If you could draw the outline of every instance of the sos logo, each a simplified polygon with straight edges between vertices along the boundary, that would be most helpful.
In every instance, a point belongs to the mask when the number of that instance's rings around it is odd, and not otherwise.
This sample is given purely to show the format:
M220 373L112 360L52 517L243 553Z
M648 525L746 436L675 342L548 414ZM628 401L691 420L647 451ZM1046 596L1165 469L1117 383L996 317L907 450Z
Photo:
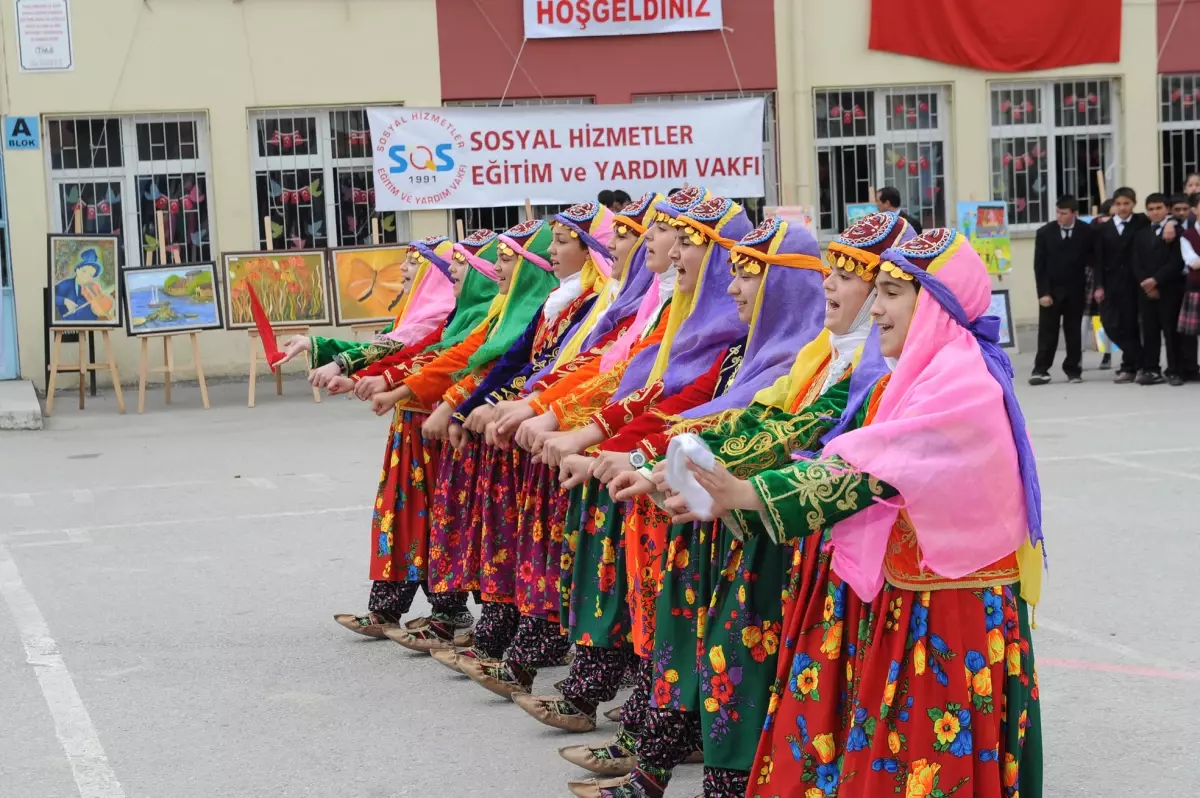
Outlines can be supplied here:
M455 166L455 161L451 154L453 149L453 143L441 143L432 148L422 145L418 145L409 151L405 145L396 145L389 148L388 155L393 164L388 171L392 174L403 174L412 169L418 171L435 172L439 173L453 170Z

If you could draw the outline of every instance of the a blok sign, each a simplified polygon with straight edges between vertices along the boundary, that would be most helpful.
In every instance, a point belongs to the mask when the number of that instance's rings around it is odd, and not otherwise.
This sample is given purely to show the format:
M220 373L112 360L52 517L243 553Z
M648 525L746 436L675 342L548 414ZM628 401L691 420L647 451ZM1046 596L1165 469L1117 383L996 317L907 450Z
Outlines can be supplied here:
M679 32L720 30L723 25L721 0L524 0L525 37L530 39L675 33Z
M12 150L38 150L40 146L40 139L39 118L35 116L8 116L4 118L5 149Z

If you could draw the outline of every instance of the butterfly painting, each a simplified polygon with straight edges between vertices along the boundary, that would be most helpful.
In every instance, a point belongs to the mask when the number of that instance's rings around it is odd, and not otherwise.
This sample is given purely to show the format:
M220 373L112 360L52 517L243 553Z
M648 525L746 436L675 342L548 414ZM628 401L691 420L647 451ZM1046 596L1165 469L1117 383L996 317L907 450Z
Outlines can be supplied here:
M392 320L403 306L406 279L405 274L406 248L392 246L337 249L332 251L335 297L334 306L338 325L379 323Z

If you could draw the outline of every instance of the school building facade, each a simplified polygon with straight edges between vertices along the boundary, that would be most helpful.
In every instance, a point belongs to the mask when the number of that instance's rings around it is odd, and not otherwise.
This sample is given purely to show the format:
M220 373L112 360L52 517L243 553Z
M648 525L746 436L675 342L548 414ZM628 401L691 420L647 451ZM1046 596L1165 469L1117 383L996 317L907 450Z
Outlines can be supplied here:
M352 0L230 1L114 0L71 5L74 70L45 74L21 71L12 4L1 6L5 71L0 113L39 120L40 149L3 151L0 240L0 378L24 377L44 386L46 366L46 235L71 230L80 206L84 232L120 233L125 262L141 262L162 203L176 220L162 232L185 262L219 260L221 252L272 248L329 247L369 243L373 217L385 242L453 231L454 221L501 229L524 218L524 207L380 214L371 205L366 106L658 103L755 95L767 98L764 125L765 198L745 198L755 216L776 205L813 205L823 239L845 224L845 204L867 201L871 189L893 184L901 191L907 210L928 225L953 225L959 200L1008 200L1015 267L1005 279L1017 323L1037 319L1032 272L1032 230L1053 217L1057 196L1071 192L1098 204L1100 191L1128 183L1144 193L1181 187L1185 175L1200 165L1200 61L1186 45L1200 30L1200 11L1126 3L1121 21L1121 61L1032 73L990 73L868 49L869 0L724 0L724 30L623 37L524 39L523 0ZM246 375L249 343L246 334L213 330L200 337L206 372L214 376ZM136 374L138 347L119 330L113 334L124 379Z

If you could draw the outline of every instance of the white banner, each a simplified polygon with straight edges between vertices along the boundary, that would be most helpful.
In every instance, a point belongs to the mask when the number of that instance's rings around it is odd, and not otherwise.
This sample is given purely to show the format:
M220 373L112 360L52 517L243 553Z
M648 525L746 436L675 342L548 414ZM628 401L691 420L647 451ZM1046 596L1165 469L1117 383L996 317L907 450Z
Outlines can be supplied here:
M524 0L525 37L530 39L674 33L688 31L719 30L723 27L722 0Z
M630 105L413 108L372 108L368 110L373 148L374 189L378 210L438 209L532 204L568 204L591 200L603 189L623 190L635 197L651 189L663 192L686 184L700 185L723 197L763 197L764 99L747 99Z

